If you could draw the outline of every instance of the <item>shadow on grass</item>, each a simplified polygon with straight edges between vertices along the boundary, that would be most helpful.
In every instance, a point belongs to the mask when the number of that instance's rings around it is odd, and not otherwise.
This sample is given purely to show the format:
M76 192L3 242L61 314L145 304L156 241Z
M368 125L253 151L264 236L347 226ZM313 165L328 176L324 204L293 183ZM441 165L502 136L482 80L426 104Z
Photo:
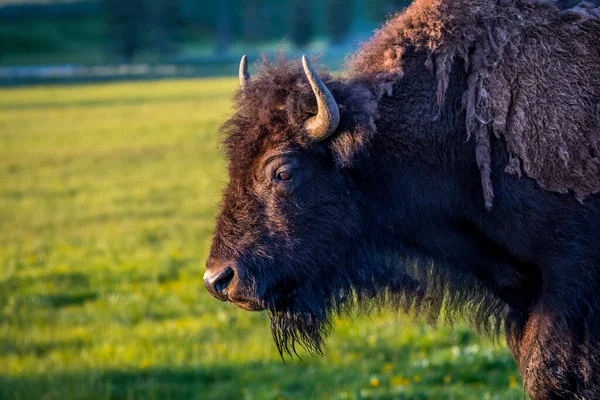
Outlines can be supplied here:
M145 369L125 371L114 370L110 371L90 371L53 373L49 371L45 374L13 377L0 376L0 399L172 399L239 399L251 391L263 393L257 398L276 398L278 390L273 389L273 384L277 380L269 373L260 380L256 380L256 371L269 372L271 369L259 363L249 365L212 367L195 369L189 368L175 368L163 369L149 367ZM293 367L288 373L294 375Z
M304 399L329 398L366 399L479 399L483 398L506 399L523 399L518 387L510 389L503 383L501 387L488 384L469 385L462 382L428 382L424 380L418 384L413 381L402 383L394 382L394 378L381 375L375 385L373 375L360 370L356 365L336 365L293 362L286 364L277 361L259 362L189 368L154 368L150 366L137 370L97 370L51 373L14 377L0 376L0 399L203 399L207 400L226 399ZM455 373L460 373L461 366L456 366Z
M20 345L10 341L0 340L0 356L7 356L20 357L29 355L39 357L44 356L49 353L55 351L77 351L86 347L89 344L83 340L55 341L51 341L35 343L28 343L25 345Z

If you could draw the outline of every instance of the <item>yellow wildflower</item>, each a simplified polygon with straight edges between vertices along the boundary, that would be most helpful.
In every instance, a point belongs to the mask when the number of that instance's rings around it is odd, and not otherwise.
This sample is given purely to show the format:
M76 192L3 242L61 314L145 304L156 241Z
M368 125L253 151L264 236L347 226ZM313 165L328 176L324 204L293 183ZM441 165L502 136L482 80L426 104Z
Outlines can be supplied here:
M143 369L141 370L148 368L151 364L150 360L146 359L145 359L141 361L139 365L140 369Z
M513 388L517 387L517 383L516 376L514 375L510 375L509 378L509 388Z
M385 363L383 369L384 372L390 372L393 368L393 364L388 362L389 363Z
M375 387L379 386L380 382L378 378L376 377L372 377L370 381L370 384Z
M445 375L443 379L444 383L450 383L452 381L452 377L449 375Z
M399 376L394 376L390 379L390 383L395 386L397 385L401 385L403 381L403 377Z
M415 375L413 378L414 382L418 383L419 381L420 383L421 379L420 375Z
M411 382L407 379L401 376L394 376L390 379L390 383L394 386L408 386L410 383Z

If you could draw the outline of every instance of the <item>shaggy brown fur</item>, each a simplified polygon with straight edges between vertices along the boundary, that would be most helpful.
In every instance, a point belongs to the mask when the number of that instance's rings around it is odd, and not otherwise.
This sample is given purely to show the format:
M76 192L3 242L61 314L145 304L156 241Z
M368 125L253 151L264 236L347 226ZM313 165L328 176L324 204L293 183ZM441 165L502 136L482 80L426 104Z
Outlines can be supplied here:
M561 193L572 191L581 202L588 195L600 192L600 9L587 2L562 12L550 3L540 1L466 0L416 0L406 11L393 18L347 62L352 75L376 75L384 87L402 76L403 56L408 49L428 51L428 64L436 70L438 85L437 93L438 107L442 106L449 83L450 70L457 59L463 60L468 76L468 89L464 94L463 103L466 110L468 135L476 140L476 158L480 168L486 206L491 209L494 194L490 176L490 136L504 139L511 156L505 172L519 176L525 175L534 179L545 189Z

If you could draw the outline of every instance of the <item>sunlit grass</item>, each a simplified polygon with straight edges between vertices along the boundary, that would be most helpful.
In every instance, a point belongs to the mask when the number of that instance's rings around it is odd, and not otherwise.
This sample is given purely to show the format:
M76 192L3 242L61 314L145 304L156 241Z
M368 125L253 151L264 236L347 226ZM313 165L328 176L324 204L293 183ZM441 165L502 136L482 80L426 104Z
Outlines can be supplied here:
M451 330L446 327L433 328L390 313L339 321L325 357L282 363L271 340L266 315L246 312L212 299L203 289L202 277L220 191L226 180L223 162L217 150L217 129L229 112L236 79L216 79L9 89L0 90L0 399L135 398L260 399L390 399L395 398L518 399L522 396L515 366L505 347L480 338L463 326Z

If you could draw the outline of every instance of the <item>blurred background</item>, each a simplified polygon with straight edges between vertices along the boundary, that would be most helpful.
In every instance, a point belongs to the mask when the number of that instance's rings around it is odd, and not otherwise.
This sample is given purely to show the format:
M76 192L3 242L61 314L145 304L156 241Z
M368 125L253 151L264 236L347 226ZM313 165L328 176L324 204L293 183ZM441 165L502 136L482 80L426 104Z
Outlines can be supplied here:
M214 76L233 72L241 54L247 53L251 59L281 48L293 54L310 51L326 54L324 62L335 69L340 67L344 55L360 41L365 40L387 15L395 13L409 4L409 0L113 0L0 0L0 68L0 79L4 82L30 82L34 80L97 80L167 76Z
M221 192L227 179L225 162L218 150L219 127L231 113L231 99L238 87L237 70L241 53L256 61L262 52L270 56L281 48L292 59L305 52L322 56L320 63L337 72L348 54L390 15L408 4L401 0L123 0L47 1L0 0L0 399L274 399L522 399L520 377L501 336L497 341L484 338L462 323L433 327L390 311L338 320L324 356L282 361L272 341L266 314L250 313L213 299L203 288L202 278Z

